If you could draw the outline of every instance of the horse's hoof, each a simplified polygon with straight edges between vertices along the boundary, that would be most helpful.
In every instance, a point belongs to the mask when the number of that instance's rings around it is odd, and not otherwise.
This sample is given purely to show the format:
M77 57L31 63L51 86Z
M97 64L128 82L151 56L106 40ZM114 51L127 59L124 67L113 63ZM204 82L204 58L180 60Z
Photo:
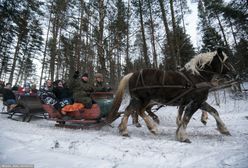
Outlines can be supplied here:
M187 143L191 143L191 142L188 138L184 140L181 142Z
M231 136L230 132L228 131L226 132L221 133L228 136Z
M121 135L124 137L130 137L129 134L125 133Z
M227 130L220 131L222 130L220 129L217 128L217 129L220 133L224 135L231 136L230 132Z
M155 135L159 134L158 133L158 130L156 129L150 129L150 132Z
M207 121L203 120L200 121L205 125L207 124Z
M154 122L158 124L159 125L160 124L160 120L158 119L154 119Z
M142 127L140 123L136 123L135 126L138 128Z

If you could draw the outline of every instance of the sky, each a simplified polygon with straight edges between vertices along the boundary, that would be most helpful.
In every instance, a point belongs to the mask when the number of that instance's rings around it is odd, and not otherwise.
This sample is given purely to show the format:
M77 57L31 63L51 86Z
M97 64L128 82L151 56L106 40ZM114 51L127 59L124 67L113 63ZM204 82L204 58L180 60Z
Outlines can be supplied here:
M199 44L199 37L197 35L197 16L198 18L197 13L197 3L191 3L191 0L186 0L188 1L188 5L190 9L192 12L191 14L187 14L185 19L186 21L186 31L187 33L190 37L192 44L196 49Z

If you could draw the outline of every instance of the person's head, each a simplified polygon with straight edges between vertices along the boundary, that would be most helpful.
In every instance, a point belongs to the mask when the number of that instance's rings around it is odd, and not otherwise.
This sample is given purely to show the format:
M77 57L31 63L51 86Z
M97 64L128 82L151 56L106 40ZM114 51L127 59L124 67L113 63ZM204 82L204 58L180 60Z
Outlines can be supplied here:
M24 88L25 93L26 92L29 92L30 90L30 84L29 83L25 83L23 88Z
M88 73L84 73L81 78L82 81L87 82L88 80Z
M5 88L7 89L11 89L11 83L6 83Z
M36 89L36 84L33 84L31 87L31 89Z
M52 82L49 78L46 82L46 87L49 87L47 88L52 87Z
M57 87L63 87L63 83L60 79L57 84Z
M0 86L4 86L3 87L5 86L5 82L0 80Z
M26 88L30 88L30 83L26 83L28 82L24 83L23 87Z
M103 82L103 75L101 73L97 73L96 72L95 77L96 82Z

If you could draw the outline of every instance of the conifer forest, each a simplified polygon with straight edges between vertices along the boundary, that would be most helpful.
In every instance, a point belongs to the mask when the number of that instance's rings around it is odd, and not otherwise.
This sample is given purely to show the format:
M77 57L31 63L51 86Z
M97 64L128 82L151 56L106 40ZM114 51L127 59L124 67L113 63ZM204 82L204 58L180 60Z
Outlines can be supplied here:
M102 73L111 86L116 87L122 76L128 73L145 68L155 68L167 70L181 67L196 54L204 52L213 51L218 47L224 48L226 54L232 59L232 63L243 79L248 79L248 2L243 0L148 0L0 0L0 80L14 84L21 84L27 81L36 83L40 85L47 79L55 80L60 79L65 81L70 80L76 70L82 73L87 72L92 79L96 72ZM189 7L192 4L197 4L197 18L192 18L197 20L197 35L199 41L195 47L186 28L185 16L190 17L192 12Z

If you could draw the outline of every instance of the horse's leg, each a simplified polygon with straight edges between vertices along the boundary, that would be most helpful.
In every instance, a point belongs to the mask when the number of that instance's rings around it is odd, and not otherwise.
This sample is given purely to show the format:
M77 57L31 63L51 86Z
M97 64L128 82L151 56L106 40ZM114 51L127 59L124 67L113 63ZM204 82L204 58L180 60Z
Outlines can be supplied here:
M208 118L208 114L207 111L203 110L202 109L201 121L205 126L207 123Z
M128 133L127 127L128 119L131 113L134 112L133 109L132 105L130 104L129 104L125 111L123 116L121 122L118 127L119 129L120 134L123 136L129 136Z
M146 108L146 110L145 110L152 119L158 124L160 123L160 121L157 115L153 113L151 109L152 109L152 108L155 104L153 103L151 104L149 104ZM137 127L141 127L141 125L138 120L138 114L137 110L135 111L131 114L132 116L132 120L133 124Z
M154 134L157 134L158 130L157 132L157 128L156 125L153 121L145 112L147 104L143 104L144 106L140 108L139 112L138 110L140 116L143 118L150 132Z
M187 106L185 110L185 112L180 124L179 125L177 129L176 134L177 140L182 141L180 142L184 142L191 143L191 141L190 141L186 132L186 129L189 122L194 113L196 112L199 107L200 109L200 104L196 102L192 101L187 105Z
M231 135L227 128L226 127L224 123L221 119L216 109L214 108L206 102L204 102L200 108L201 109L208 112L214 117L216 121L217 127L220 133L227 135Z
M133 125L135 125L137 127L141 127L141 125L138 120L138 112L137 111L133 111L132 115L131 113L132 117L132 121Z
M160 123L160 121L157 115L153 112L152 111L152 107L155 105L153 104L149 105L148 105L146 109L146 111L148 114L153 120L154 121L158 124Z
M182 117L184 110L185 106L184 105L180 105L178 110L178 114L176 119L176 123L178 127L179 126L181 122Z
M178 115L176 119L177 126L179 126L180 123L182 118L185 106L181 106L183 105L179 106L178 113ZM201 121L205 126L207 123L208 118L208 114L207 111L202 110Z

